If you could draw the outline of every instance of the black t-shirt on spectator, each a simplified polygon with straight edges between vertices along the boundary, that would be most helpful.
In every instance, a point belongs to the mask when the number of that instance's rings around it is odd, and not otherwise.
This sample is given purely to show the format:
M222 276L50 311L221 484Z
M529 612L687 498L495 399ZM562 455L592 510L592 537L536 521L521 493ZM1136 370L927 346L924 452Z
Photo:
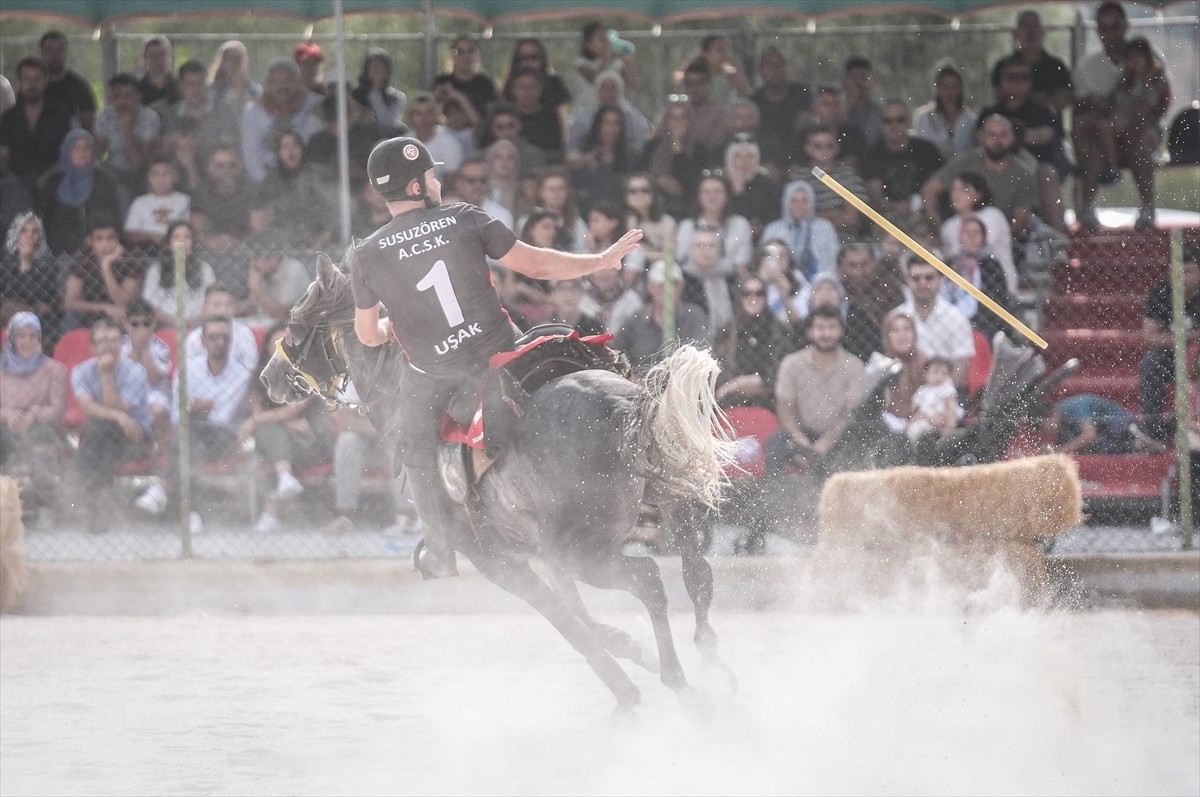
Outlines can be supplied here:
M178 85L178 79L172 74L168 74L167 82L161 87L156 86L150 79L149 75L143 75L138 81L142 104L149 106L162 101L164 106L168 107L180 102L183 98Z
M797 115L811 107L811 94L809 88L799 83L791 82L783 99L777 101L768 97L764 88L759 88L749 96L758 107L760 116L757 139L760 147L760 158L762 163L784 169L788 161L787 149L794 136Z
M1070 91L1072 87L1071 70L1064 61L1043 50L1038 60L1032 67L1032 81L1031 90L1036 94L1048 97L1058 90L1063 89ZM999 69L1005 59L1001 59L994 65L991 77L992 85L999 85Z
M891 201L902 200L919 193L922 185L943 163L943 158L937 147L925 139L910 137L904 149L898 152L890 150L883 141L869 150L861 162L860 172L864 180L878 179L882 181L884 196Z
M1165 331L1170 331L1172 322L1172 294L1171 283L1169 279L1162 279L1152 285L1148 293L1145 313L1145 317L1159 323ZM1200 328L1200 289L1189 297L1185 297L1184 308L1184 314L1185 332Z
M77 116L81 113L88 112L95 113L97 106L96 98L89 82L78 73L73 70L68 69L60 80L56 81L51 80L47 85L44 96L48 100L53 100L65 106L70 112L72 116Z
M237 189L231 194L221 194L208 182L203 183L193 192L191 200L191 211L204 216L207 221L205 229L208 234L225 234L240 239L246 238L250 233L250 214L263 206L261 193L254 183L243 177Z
M34 191L34 206L43 221L47 245L56 255L78 250L86 238L89 221L99 215L120 222L124 216L116 178L104 165L97 165L91 194L81 207L64 204L58 197L58 188L64 177L63 169L56 165L38 181Z
M35 128L30 128L25 115L23 98L18 98L17 103L0 117L0 144L9 149L9 169L30 188L39 177L59 162L61 143L72 127L72 113L62 103L46 99Z
M491 78L481 73L476 73L472 78L465 82L461 81L451 73L437 75L433 82L434 87L446 83L467 97L481 117L486 115L488 107L498 99L496 87Z

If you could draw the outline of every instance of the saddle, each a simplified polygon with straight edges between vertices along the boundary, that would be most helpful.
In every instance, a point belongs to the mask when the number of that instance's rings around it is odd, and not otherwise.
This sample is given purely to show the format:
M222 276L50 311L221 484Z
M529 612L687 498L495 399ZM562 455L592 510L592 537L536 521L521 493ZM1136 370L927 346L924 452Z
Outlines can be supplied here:
M527 402L537 389L554 379L583 370L595 369L606 370L627 378L631 375L631 367L625 355L607 347L614 335L582 336L568 324L542 324L534 327L517 339L512 351L496 354L490 359L488 373L479 392L479 403L470 425L457 423L449 414L443 415L441 433L444 443L438 451L439 469L449 496L456 502L464 502L470 489L501 455L513 438Z

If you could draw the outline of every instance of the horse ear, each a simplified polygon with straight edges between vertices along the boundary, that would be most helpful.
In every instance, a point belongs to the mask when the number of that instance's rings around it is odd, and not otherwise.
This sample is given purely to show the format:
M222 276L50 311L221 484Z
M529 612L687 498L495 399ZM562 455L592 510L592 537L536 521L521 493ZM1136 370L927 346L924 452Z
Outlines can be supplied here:
M317 254L317 267L316 272L319 283L324 287L332 287L336 285L340 272L329 257L325 253L321 252Z

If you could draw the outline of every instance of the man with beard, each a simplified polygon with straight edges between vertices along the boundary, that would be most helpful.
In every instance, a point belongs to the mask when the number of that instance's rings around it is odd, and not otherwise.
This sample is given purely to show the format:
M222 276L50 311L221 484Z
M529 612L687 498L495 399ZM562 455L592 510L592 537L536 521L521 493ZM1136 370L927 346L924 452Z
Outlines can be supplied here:
M1012 121L999 114L992 114L983 121L978 130L977 137L978 146L954 157L933 175L921 189L926 210L935 221L941 222L941 200L945 191L955 177L967 171L974 171L983 175L993 198L993 203L1009 221L1011 232L1015 235L1028 227L1033 211L1037 206L1037 183L1035 174L1013 154L1016 142Z
M90 82L76 71L67 67L68 40L62 32L54 30L43 34L39 43L40 55L47 68L49 81L45 91L47 99L60 103L66 107L73 117L77 118L79 126L91 132L95 121L97 102Z
M780 364L776 380L776 411L781 428L768 439L765 448L766 476L783 476L793 458L814 459L826 454L845 428L863 393L865 370L862 360L847 352L841 345L844 330L842 318L836 306L820 305L812 310L806 321L807 347L784 358Z
M41 175L58 163L60 146L71 128L71 113L66 107L46 97L45 93L48 77L46 65L37 57L25 57L17 64L18 94L16 104L0 115L0 151L6 153L10 171L30 190Z

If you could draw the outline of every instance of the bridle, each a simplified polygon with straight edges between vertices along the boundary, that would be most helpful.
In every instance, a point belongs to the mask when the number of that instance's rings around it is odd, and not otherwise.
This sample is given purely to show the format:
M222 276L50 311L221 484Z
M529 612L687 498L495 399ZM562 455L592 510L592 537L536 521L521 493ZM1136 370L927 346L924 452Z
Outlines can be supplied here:
M275 351L291 368L290 384L304 398L319 396L329 409L358 407L343 398L348 379L348 367L340 346L338 329L325 325L314 326L293 322L288 325L283 337L276 341Z

